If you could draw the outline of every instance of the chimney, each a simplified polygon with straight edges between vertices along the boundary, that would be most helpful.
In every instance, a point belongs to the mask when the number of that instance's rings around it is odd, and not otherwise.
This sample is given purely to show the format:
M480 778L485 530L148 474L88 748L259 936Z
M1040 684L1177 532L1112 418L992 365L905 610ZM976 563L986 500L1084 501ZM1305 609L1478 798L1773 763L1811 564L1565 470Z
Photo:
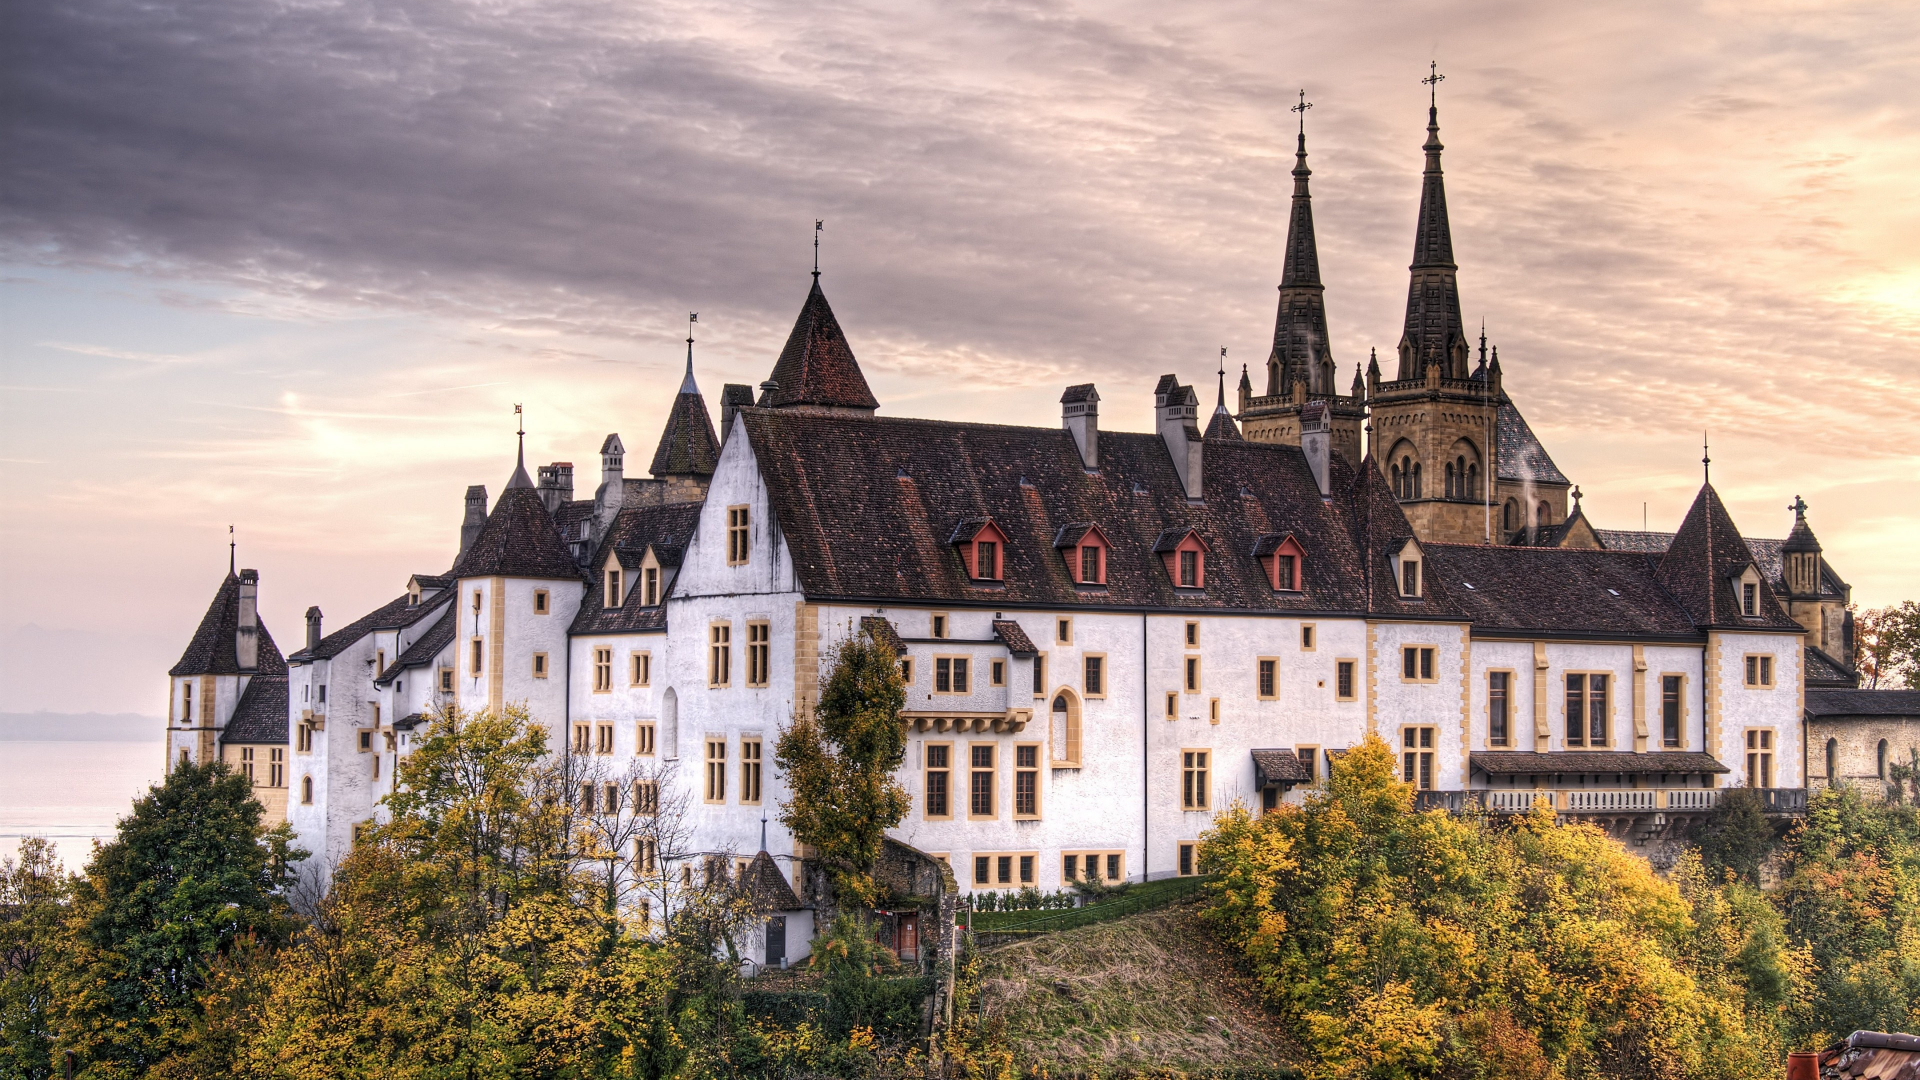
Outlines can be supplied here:
M563 504L572 501L573 483L573 465L569 462L556 462L538 468L537 491L549 514L557 517Z
M322 630L322 612L318 606L310 606L305 613L306 627L306 639L305 648L310 651L317 648L323 635Z
M721 396L721 425L719 436L723 445L728 437L733 423L733 418L740 407L753 407L755 401L752 387L742 384L725 384Z
M1176 376L1170 374L1162 377L1156 388L1156 428L1164 440L1188 500L1200 500L1203 496L1202 471L1203 437L1197 426L1198 399L1191 387L1178 384Z
M1301 446L1313 475L1320 494L1325 498L1330 494L1330 459L1332 435L1330 409L1326 402L1316 400L1306 404L1300 413L1301 431Z
M1097 409L1099 399L1094 383L1069 386L1061 398L1063 426L1072 436L1087 471L1096 471L1099 467Z
M472 485L467 489L465 499L465 514L462 525L459 551L456 561L465 555L476 539L484 526L487 516L487 493L485 485Z
M239 575L238 607L236 637L236 652L238 667L243 672L250 672L256 669L258 660L259 628L257 605L258 573L254 569L242 569Z
M596 536L603 535L624 503L625 490L624 481L624 447L617 433L608 434L601 449L602 463L602 481L596 491L595 502Z

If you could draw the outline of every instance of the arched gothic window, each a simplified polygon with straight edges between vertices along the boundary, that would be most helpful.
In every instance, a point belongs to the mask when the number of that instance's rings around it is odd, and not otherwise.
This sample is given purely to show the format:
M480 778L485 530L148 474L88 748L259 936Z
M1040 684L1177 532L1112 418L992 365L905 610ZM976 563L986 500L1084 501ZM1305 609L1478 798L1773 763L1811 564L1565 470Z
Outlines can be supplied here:
M1456 478L1455 462L1447 462L1445 466L1444 483L1445 497L1450 499L1458 497L1458 488Z
M1889 745L1887 740L1883 739L1878 742L1877 753L1877 775L1883 782L1888 778L1889 770Z
M1838 782L1838 747L1836 739L1830 738L1825 745L1825 764L1826 776L1830 787L1837 786Z
M1081 735L1080 712L1077 701L1069 691L1064 690L1057 693L1053 700L1051 708L1051 737L1053 764L1057 766L1067 766L1078 767L1081 760Z
M1421 491L1422 485L1421 466L1417 462L1413 464L1412 479L1412 498L1418 499L1422 497Z
M1539 503L1537 508L1536 527L1545 527L1552 524L1552 512L1550 504L1544 500Z
M1518 506L1514 500L1510 499L1503 505L1503 530L1510 533L1517 528Z
M1480 488L1480 480L1477 463L1469 463L1467 467L1467 483L1468 489L1466 494L1468 498L1476 500L1481 499Z

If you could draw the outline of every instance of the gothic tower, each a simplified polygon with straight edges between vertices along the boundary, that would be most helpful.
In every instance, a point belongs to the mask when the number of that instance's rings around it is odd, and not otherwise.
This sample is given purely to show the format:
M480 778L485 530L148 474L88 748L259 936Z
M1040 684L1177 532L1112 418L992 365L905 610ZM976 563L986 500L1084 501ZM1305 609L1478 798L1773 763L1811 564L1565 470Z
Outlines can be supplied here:
M1426 159L1404 326L1398 349L1396 378L1384 381L1376 357L1369 364L1367 393L1372 425L1369 448L1419 537L1426 541L1469 543L1559 543L1556 528L1565 525L1568 485L1503 390L1497 349L1490 362L1483 332L1478 365L1469 372L1470 347L1464 332L1445 196L1436 102L1430 102Z
M1272 348L1267 363L1266 391L1254 396L1251 381L1243 375L1239 391L1240 419L1246 440L1299 445L1301 431L1299 414L1308 401L1327 401L1332 408L1333 448L1355 466L1359 465L1365 410L1358 368L1348 395L1337 392L1337 369L1331 353L1318 263L1302 122L1297 144L1292 202Z

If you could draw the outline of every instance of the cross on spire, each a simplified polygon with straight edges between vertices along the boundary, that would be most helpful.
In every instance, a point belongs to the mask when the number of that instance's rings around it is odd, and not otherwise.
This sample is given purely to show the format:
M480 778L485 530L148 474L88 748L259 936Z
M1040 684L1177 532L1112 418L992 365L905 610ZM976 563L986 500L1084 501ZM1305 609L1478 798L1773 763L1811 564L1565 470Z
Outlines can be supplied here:
M1797 520L1804 520L1804 516L1807 505L1801 497L1796 495L1792 503L1788 508L1794 512Z
M1707 431L1703 430L1703 455L1702 459L1703 469L1703 482L1710 483L1710 457L1708 447L1708 435Z
M1304 88L1299 93L1299 103L1295 106L1291 107L1290 111L1300 115L1300 134L1304 136L1304 118L1305 112L1313 107L1312 103L1306 101Z
M1430 86L1430 108L1437 108L1437 84L1447 77L1437 71L1437 61L1430 61L1430 76L1421 80L1422 84Z

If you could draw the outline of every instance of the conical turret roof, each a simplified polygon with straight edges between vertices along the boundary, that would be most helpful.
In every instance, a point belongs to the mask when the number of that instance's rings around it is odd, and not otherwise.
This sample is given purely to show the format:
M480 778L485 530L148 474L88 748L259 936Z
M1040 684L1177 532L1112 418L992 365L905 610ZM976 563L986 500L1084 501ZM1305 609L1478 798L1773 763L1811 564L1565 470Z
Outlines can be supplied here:
M222 582L180 659L169 671L169 676L188 676L208 674L242 675L237 648L237 633L239 624L240 578L230 571ZM286 675L286 663L262 620L258 625L258 650L255 668L245 674L264 675Z
M870 411L879 407L822 290L817 276L773 371L772 381L778 385L763 404L770 407L821 406Z
M676 395L649 470L656 477L679 475L711 476L717 466L718 442L709 414L694 379L690 358L680 391Z
M534 578L578 579L581 573L538 491L530 485L512 484L502 493L478 535L448 575L455 578L492 576ZM522 468L515 476L525 475Z
M1656 574L1661 584L1686 610L1697 626L1774 627L1787 630L1798 630L1798 624L1789 619L1776 600L1764 573L1759 574L1759 615L1744 618L1733 581L1748 566L1757 566L1753 553L1737 529L1711 483L1704 484L1661 560Z

